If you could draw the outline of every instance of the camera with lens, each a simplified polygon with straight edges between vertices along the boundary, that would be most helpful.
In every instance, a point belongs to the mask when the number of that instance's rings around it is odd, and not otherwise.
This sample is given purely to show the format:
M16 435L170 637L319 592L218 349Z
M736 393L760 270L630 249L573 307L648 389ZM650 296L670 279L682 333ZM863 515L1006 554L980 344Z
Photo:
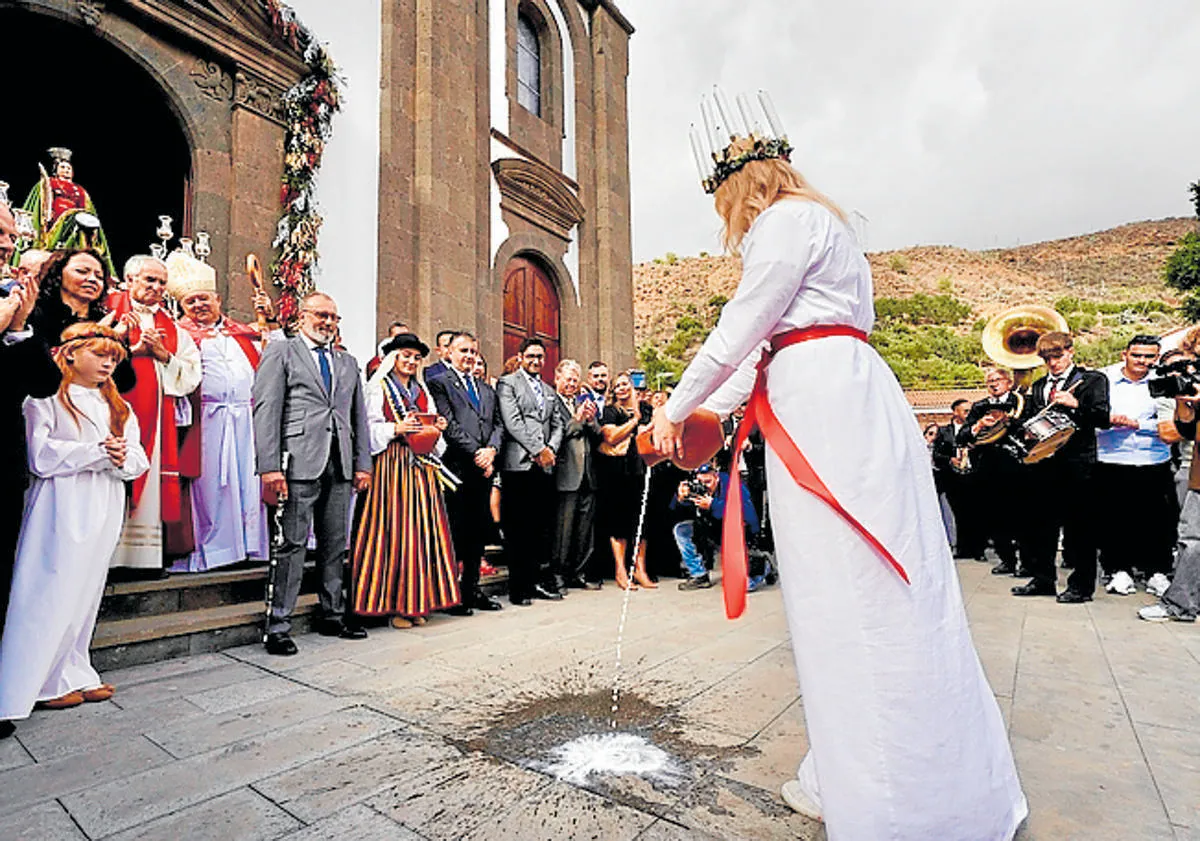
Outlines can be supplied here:
M1153 375L1148 381L1149 394L1153 397L1175 398L1173 397L1200 395L1200 360L1192 358L1180 358L1164 364L1156 365L1153 369Z
M710 495L710 491L706 485L698 479L691 478L686 481L688 499L693 499L702 498Z

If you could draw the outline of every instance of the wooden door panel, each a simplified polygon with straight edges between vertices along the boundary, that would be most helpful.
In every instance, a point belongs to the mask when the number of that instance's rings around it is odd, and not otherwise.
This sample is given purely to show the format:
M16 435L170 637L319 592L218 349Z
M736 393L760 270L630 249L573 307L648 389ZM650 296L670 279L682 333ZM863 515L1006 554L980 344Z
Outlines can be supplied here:
M560 358L560 302L552 279L539 265L527 259L518 257L511 260L506 270L504 284L504 354L506 359L516 353L523 339L535 336L544 342L546 349L546 361L542 377L549 382L553 380L553 370Z

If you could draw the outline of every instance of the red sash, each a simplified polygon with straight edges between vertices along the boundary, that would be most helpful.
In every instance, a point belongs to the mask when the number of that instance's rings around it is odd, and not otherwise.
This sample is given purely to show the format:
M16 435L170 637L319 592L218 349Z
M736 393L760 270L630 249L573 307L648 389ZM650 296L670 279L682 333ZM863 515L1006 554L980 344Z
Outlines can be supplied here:
M161 446L160 467L161 517L164 522L178 522L182 515L182 490L180 477L179 446L175 414L175 398L162 393L154 357L147 351L140 351L130 359L138 380L135 387L124 395L139 422L141 441L148 459L154 454L156 428ZM178 346L177 326L161 306L154 314L155 328L163 334L165 347L170 354L176 353ZM119 318L133 311L128 290L111 296L108 301L109 307ZM138 507L148 474L144 474L133 482L132 507ZM135 325L130 328L128 338L131 347L140 340L141 328Z
M744 612L747 589L747 558L743 522L741 481L739 463L743 446L755 428L760 428L766 442L783 462L797 484L823 501L862 537L896 572L907 583L911 583L905 569L872 533L845 509L820 478L782 425L771 407L767 391L767 368L776 353L791 345L832 336L849 336L864 342L868 339L864 332L845 325L816 325L811 327L794 329L773 337L770 350L764 352L758 364L757 378L733 443L730 473L722 536L723 594L728 619L736 618Z

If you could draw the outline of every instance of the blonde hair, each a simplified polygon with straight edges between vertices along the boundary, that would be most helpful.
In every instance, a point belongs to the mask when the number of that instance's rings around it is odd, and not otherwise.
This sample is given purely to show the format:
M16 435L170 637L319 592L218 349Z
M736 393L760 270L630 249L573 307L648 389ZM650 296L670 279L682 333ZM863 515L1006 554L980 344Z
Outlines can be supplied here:
M1200 324L1190 328L1183 337L1178 346L1179 350L1195 356L1200 349Z
M89 322L82 322L67 327L61 334L62 343L56 350L56 361L62 373L62 378L58 391L59 400L79 428L82 413L70 398L69 387L76 379L73 361L69 355L82 350L88 350L98 355L116 357L118 362L125 358L126 350L117 333L110 328ZM130 406L120 395L111 377L99 385L99 392L109 407L111 433L118 437L123 437L126 422L131 412Z
M743 239L756 218L769 207L781 200L792 198L813 201L825 207L842 221L846 222L846 215L832 200L811 186L800 172L782 159L753 160L727 179L717 190L714 198L716 210L724 221L723 244L730 253L737 253Z

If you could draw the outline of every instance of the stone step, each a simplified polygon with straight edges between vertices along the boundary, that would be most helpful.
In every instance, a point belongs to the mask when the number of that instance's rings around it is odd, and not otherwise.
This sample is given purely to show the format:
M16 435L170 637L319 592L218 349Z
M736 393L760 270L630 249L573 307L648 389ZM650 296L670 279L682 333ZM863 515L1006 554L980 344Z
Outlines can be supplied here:
M176 576L161 580L115 584L107 588L90 650L94 666L102 671L220 650L259 641L262 637L266 567ZM294 634L310 632L318 601L316 593L302 592L292 619ZM481 579L481 588L490 595L500 595L507 590L507 570L501 568L498 574ZM305 575L305 590L316 582L311 563ZM227 603L220 600L241 593L243 600Z

